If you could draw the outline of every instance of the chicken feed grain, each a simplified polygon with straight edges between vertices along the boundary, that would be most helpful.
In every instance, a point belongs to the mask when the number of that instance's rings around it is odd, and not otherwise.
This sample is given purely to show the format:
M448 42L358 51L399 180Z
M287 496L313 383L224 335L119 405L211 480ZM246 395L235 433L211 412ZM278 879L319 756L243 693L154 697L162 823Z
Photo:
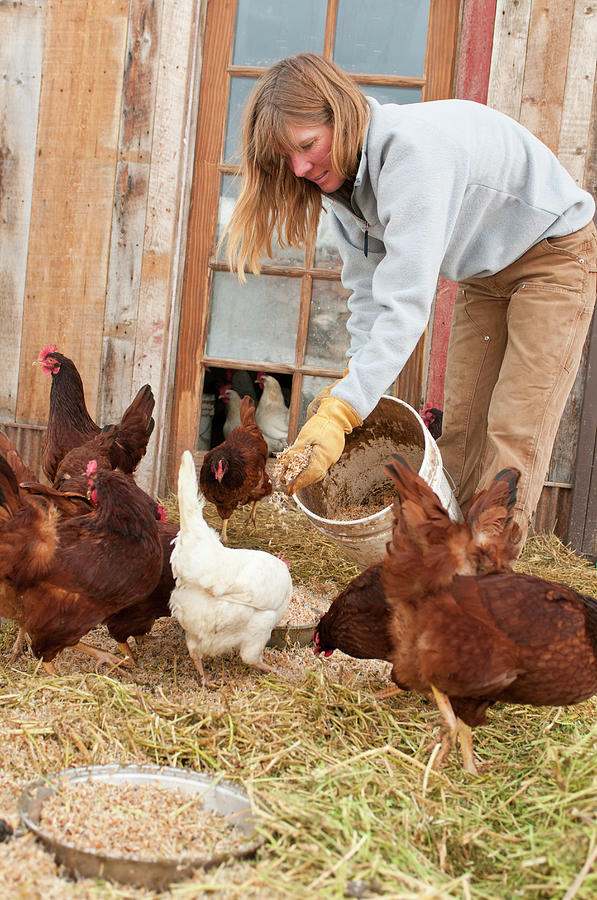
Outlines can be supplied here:
M132 856L149 860L210 856L229 853L247 840L225 817L203 808L201 797L191 797L181 790L170 790L153 785L103 784L91 781L76 783L63 780L58 782L56 793L42 802L39 826L54 839L95 853L121 857Z

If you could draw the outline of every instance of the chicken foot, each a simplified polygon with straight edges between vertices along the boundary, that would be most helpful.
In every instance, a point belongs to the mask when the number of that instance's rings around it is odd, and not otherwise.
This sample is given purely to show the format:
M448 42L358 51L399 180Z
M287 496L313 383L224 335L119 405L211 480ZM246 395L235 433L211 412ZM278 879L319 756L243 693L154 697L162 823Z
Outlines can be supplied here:
M227 525L228 519L224 519L222 525L220 538L222 544L226 544L227 540Z
M269 673L272 671L272 667L260 661L248 663L251 667L265 673Z
M129 659L132 661L132 665L136 667L137 660L135 655L127 640L122 642L118 642L118 646L123 654L124 657Z
M436 761L438 766L442 764L450 752L457 738L460 743L463 761L463 768L467 771L477 775L479 774L474 758L472 740L472 731L464 722L456 717L448 696L431 685L434 698L445 726L445 730L441 742L441 749Z
M11 649L9 660L11 664L22 654L25 642L26 633L25 629L19 627L18 633L16 638Z
M81 641L71 648L77 650L97 660L96 670L101 663L108 665L111 668L116 668L122 666L130 666L131 662L130 657L126 656L124 658L120 658L110 653L91 646Z
M258 501L254 501L252 504L251 511L250 510L249 520L253 525L256 529L256 511L258 503Z
M202 659L200 655L195 651L190 651L189 649L189 654L195 666L198 676L198 680L201 686L204 687L208 686L208 684L204 671L202 663Z

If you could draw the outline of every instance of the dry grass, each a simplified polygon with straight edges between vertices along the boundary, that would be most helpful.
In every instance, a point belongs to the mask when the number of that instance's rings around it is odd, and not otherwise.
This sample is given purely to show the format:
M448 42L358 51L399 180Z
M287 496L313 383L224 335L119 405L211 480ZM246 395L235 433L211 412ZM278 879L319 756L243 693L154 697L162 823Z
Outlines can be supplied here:
M95 675L89 659L71 652L58 662L60 677L47 677L28 654L11 667L6 661L13 634L6 624L0 636L0 715L3 766L0 776L0 814L17 827L16 801L23 785L41 775L74 765L149 762L219 773L244 785L259 802L264 844L255 859L201 873L160 895L88 879L74 883L29 835L23 834L0 846L0 897L30 900L126 900L217 898L336 898L351 896L437 900L502 900L512 898L587 900L597 895L597 875L590 869L597 853L597 777L594 764L597 739L597 701L564 709L497 707L490 712L490 724L475 731L476 754L487 769L477 778L463 772L456 752L439 773L428 770L428 745L437 733L438 715L433 705L410 693L379 702L372 693L388 684L386 663L352 660L337 653L329 660L315 659L310 648L265 652L273 671L266 676L248 671L235 657L210 662L207 672L218 684L209 690L199 689L180 629L173 620L161 619L141 648L136 671ZM229 523L230 543L284 553L295 581L327 595L346 584L358 570L290 506L281 511L263 502L258 509L258 532L246 526L247 511L238 511ZM597 595L597 571L550 536L530 539L518 567ZM95 629L93 641L114 649L103 629Z

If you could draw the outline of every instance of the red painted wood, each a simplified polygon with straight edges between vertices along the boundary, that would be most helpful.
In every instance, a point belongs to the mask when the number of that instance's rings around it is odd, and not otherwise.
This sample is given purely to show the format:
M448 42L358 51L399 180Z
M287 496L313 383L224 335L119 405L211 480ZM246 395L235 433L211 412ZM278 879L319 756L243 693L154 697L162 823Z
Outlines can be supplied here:
M453 305L456 297L457 283L440 278L438 284L435 307L427 383L426 396L426 403L438 409L443 409L443 402L445 370L450 329Z
M454 97L486 103L488 90L496 6L496 0L466 0L463 11ZM452 311L457 287L455 283L440 279L437 292L427 381L426 402L442 410L446 359Z
M486 103L487 99L496 8L496 0L466 0L463 11L460 46L455 93L455 97Z

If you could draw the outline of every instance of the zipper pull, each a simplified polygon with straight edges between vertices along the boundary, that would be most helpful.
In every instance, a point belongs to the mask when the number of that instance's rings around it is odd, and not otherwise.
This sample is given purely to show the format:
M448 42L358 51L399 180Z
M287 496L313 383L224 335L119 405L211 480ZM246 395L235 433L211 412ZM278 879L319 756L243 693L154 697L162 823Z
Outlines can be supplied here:
M368 227L365 228L364 237L364 256L368 258Z

